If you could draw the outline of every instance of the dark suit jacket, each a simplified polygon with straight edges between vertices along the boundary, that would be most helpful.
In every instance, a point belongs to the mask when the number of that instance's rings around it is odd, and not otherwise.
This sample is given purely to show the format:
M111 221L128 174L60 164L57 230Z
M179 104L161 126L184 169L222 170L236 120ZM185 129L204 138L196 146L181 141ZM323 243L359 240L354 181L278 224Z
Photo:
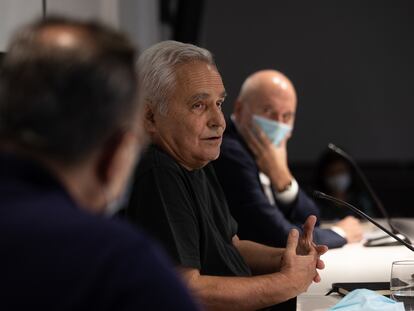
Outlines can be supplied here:
M213 162L217 176L223 188L232 214L239 225L238 234L241 239L246 239L277 247L285 247L289 231L293 228L299 229L309 215L319 216L318 206L300 189L297 197L292 203L287 205L275 200L275 205L270 204L259 179L259 171L253 155L240 135L232 121L228 119L219 159ZM346 244L346 240L332 230L316 227L314 233L314 241L318 244L324 244L331 248L340 247Z
M43 168L34 162L0 152L0 297L0 310L173 310L198 310L191 301L189 296L159 251L146 236L127 224L119 221L96 216L83 211L77 205L59 182Z

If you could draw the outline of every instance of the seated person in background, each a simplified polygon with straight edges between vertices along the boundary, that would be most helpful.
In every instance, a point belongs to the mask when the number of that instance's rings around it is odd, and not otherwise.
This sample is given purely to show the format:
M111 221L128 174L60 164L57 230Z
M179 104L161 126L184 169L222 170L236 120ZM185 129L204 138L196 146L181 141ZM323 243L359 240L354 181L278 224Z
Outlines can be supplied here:
M296 105L296 93L290 80L280 72L272 70L264 70L255 73L246 79L234 104L234 112L224 135L220 156L217 161L213 162L217 176L223 188L231 213L239 225L239 235L241 239L246 239L272 246L280 247L286 243L289 232L303 222L310 214L319 215L318 207L301 189L289 170L287 156L287 142L291 135L295 117ZM359 241L362 237L362 229L357 219L353 217L348 217L335 224L333 229L323 229L316 227L314 231L314 241L318 244L326 244L329 248L340 247L346 243Z
M319 258L326 250L326 246L316 246L312 241L312 233L316 217L310 216L306 221L302 238L297 230L290 231L286 249L279 249L240 239L237 235L237 225L230 213L223 193L210 162L218 157L225 123L221 108L226 95L220 74L209 51L195 46L174 41L164 41L149 48L139 58L141 88L145 102L144 123L152 143L137 168L130 204L127 210L129 219L143 227L160 241L174 259L181 273L192 291L209 310L253 310L268 307L287 300L305 291L312 282L320 280L317 269L323 267L323 263Z
M194 304L163 255L144 235L128 224L106 218L102 216L121 193L139 152L146 139L140 122L142 114L137 104L137 79L135 71L135 50L128 39L119 33L99 24L55 18L51 18L28 25L15 35L4 59L0 79L0 272L0 310L197 310Z
M376 210L373 202L363 188L350 164L339 155L331 151L327 151L320 157L315 176L315 183L314 188L327 194L354 205L365 213L373 217L378 217L382 216ZM321 219L326 220L335 220L343 218L350 215L359 217L349 209L325 202L320 202Z

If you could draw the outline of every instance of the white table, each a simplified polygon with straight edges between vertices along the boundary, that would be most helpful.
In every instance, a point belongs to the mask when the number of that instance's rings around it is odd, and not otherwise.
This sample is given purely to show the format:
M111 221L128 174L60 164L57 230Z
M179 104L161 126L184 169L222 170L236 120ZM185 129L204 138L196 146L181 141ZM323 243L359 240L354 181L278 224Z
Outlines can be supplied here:
M320 271L320 275L323 280L319 283L315 283L310 286L307 292L298 297L298 305L297 310L306 311L325 310L336 303L341 297L336 295L328 296L324 296L330 289L332 283L343 282L386 282L390 280L391 266L392 262L398 260L414 259L414 253L404 246L370 247L364 247L362 243L350 244L338 249L329 250L322 258L325 262L326 268ZM414 229L414 220L405 220L410 221ZM367 226L367 231L371 230L372 226Z

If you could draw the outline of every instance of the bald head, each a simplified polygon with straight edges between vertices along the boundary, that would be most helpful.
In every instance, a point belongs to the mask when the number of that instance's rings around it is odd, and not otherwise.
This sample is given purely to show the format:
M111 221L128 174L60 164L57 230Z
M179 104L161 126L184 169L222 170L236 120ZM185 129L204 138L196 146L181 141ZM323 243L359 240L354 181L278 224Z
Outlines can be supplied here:
M249 76L243 84L238 98L235 104L235 108L234 112L236 119L239 123L246 124L249 122L253 114L258 115L276 121L288 124L293 125L296 108L296 93L293 85L287 77L279 71L273 70L261 70Z
M289 79L285 75L278 71L274 70L261 70L251 75L247 78L243 84L239 95L239 99L244 102L252 99L252 97L254 101L255 96L262 94L284 97L289 96L296 98L296 94L293 85Z

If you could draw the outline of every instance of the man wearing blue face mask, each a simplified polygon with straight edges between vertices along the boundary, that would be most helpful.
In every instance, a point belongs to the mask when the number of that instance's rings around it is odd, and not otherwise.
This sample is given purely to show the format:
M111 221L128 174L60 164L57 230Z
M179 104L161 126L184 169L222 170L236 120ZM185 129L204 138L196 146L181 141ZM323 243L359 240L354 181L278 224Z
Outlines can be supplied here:
M214 164L217 175L224 190L232 214L239 224L239 235L244 238L265 244L279 247L285 245L289 230L299 226L311 214L319 216L319 210L315 204L299 187L288 166L286 144L291 135L294 123L297 99L295 90L289 79L280 72L272 70L263 70L253 74L247 78L242 87L239 96L234 105L234 113L228 122L221 149L220 157ZM355 242L362 239L362 230L358 220L353 217L347 217L340 221L331 229L315 228L314 237L315 243L328 245L330 248L339 247L349 242Z

